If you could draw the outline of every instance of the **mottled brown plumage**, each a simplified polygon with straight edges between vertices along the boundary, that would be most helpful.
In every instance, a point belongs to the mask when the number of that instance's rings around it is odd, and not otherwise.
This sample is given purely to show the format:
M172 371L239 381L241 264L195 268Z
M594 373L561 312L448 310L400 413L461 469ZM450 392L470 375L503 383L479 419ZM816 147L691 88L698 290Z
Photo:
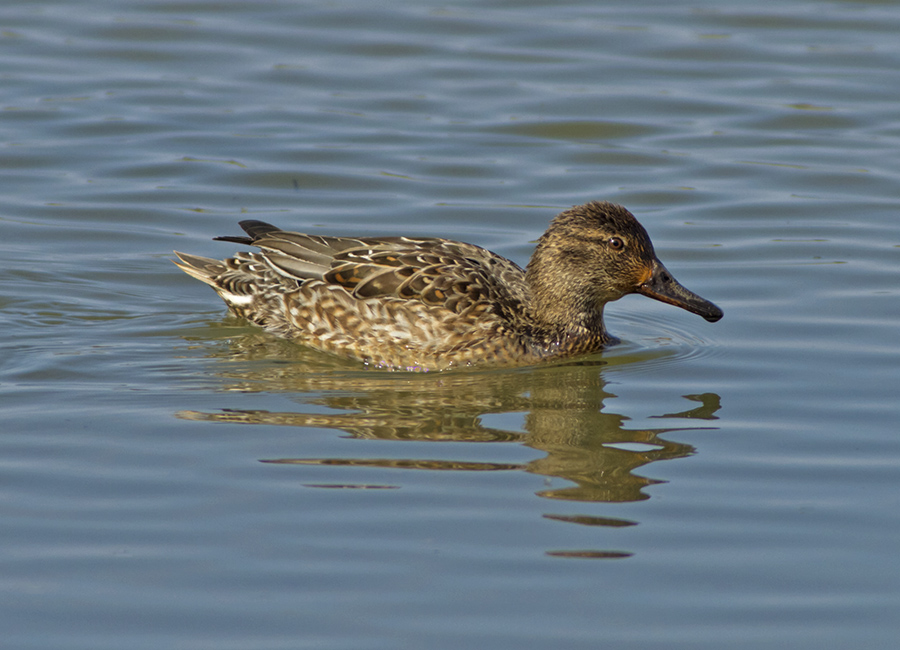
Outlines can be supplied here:
M442 239L398 237L364 238L327 237L287 232L260 221L241 221L247 236L215 238L258 247L261 252L241 252L224 261L179 253L178 267L214 288L233 312L275 334L321 350L356 359L377 367L413 370L439 370L468 365L523 365L598 351L611 340L603 324L603 305L630 293L640 293L697 313L713 323L723 316L720 309L679 285L656 257L646 231L626 208L607 202L593 202L561 212L540 239L526 270L498 255L474 245Z

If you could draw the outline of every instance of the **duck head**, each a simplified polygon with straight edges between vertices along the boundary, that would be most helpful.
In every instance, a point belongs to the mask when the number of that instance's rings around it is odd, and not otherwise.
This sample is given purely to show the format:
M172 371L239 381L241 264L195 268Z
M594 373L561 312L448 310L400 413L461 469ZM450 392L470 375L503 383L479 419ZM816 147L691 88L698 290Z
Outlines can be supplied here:
M709 322L717 322L724 314L717 306L682 286L657 258L647 232L630 212L622 206L607 202L592 202L561 212L551 223L547 231L540 239L527 269L527 279L533 293L535 316L553 327L565 327L567 323L602 329L602 306L629 294L636 293L676 306L701 316Z

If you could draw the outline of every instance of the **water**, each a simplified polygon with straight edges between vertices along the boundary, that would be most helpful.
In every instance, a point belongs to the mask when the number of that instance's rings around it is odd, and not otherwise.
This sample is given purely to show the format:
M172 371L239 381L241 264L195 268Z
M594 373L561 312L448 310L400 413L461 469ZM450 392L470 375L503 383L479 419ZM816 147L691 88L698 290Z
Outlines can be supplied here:
M0 7L3 238L0 491L0 625L8 648L667 648L895 648L900 629L898 374L898 116L900 4L892 2L563 2L233 3L69 0ZM237 220L257 217L294 230L359 235L410 233L470 240L523 263L553 214L573 204L600 198L624 203L644 222L663 261L684 284L726 310L716 325L664 305L633 296L609 307L608 326L624 343L580 363L549 367L421 375L373 372L283 343L226 316L218 297L169 263L172 249L222 258L236 249L210 237L238 233Z

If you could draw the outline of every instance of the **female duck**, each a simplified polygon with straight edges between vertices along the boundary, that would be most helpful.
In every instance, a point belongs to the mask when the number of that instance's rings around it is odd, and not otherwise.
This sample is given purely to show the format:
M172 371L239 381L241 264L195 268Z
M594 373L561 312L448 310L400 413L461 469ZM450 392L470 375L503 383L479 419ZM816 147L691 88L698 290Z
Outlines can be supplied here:
M224 261L179 253L179 268L216 290L233 312L273 333L317 349L360 360L377 367L412 370L436 370L473 365L523 365L595 352L611 341L602 321L604 304L635 292L691 311L714 323L724 315L718 307L681 286L658 260L646 231L625 207L606 202L591 202L559 213L540 240L526 269L479 246L442 239L395 237L353 239L286 232L259 220L239 223L248 236L215 238L258 247L262 252L241 252Z

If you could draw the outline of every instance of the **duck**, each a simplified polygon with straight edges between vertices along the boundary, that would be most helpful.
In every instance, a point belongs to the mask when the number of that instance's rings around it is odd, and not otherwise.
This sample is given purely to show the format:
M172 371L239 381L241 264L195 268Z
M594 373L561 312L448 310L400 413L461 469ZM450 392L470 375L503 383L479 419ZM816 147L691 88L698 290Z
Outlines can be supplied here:
M399 236L358 238L316 235L285 231L264 221L248 220L239 223L246 236L221 236L213 239L256 247L258 251L242 251L223 261L177 252L174 263L189 275L213 288L233 313L275 335L321 351L362 362L365 366L392 370L427 371L476 366L522 366L568 359L594 353L617 341L605 328L603 317L605 304L635 293L684 309L716 323L724 314L718 306L683 287L658 259L646 230L626 207L606 201L593 201L567 209L555 216L539 240L525 269L502 256L472 244L440 238Z

